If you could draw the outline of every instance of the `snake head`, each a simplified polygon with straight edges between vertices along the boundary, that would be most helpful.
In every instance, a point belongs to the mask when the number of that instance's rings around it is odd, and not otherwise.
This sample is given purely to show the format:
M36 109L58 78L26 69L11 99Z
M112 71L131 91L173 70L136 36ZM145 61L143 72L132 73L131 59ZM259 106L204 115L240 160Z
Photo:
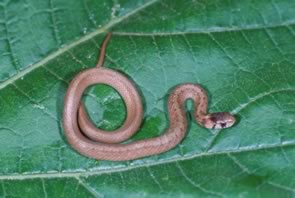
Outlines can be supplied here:
M209 115L204 125L206 128L215 129L219 129L228 128L232 126L233 126L236 121L235 117L229 113L227 112L219 112L217 113L213 113L209 114Z

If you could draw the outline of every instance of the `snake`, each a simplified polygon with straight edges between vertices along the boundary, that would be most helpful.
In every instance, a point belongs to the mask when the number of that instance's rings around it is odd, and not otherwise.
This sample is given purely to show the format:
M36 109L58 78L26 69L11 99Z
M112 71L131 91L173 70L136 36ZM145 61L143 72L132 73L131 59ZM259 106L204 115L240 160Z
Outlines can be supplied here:
M135 141L125 141L130 138L140 129L143 118L143 107L141 98L133 82L123 74L115 70L103 66L107 43L109 42L112 33L108 33L102 44L98 61L96 67L83 70L72 79L68 87L64 100L63 124L65 135L69 144L79 153L85 156L99 160L120 161L133 160L162 153L170 150L180 143L184 138L188 129L188 121L185 109L185 102L192 99L194 106L192 114L196 122L203 127L210 129L221 129L233 126L236 120L234 116L228 112L224 112L208 113L208 97L206 92L201 85L194 83L186 83L176 86L169 95L168 100L168 110L169 126L159 136ZM90 85L103 84L113 87L121 96L125 104L125 108L127 112L124 122L119 128L113 131L107 131L97 128L91 121L81 100L85 89Z

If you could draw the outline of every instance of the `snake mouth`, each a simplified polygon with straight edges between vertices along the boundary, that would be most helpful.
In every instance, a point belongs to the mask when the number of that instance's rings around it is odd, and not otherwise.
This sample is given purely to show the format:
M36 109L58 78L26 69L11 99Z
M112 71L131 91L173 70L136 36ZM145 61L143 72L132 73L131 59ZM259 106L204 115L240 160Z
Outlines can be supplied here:
M221 129L226 128L226 125L228 124L224 123L217 123L213 125L212 129Z
M234 121L232 122L228 121L230 122L223 122L215 123L212 128L213 129L222 129L231 127L234 123Z

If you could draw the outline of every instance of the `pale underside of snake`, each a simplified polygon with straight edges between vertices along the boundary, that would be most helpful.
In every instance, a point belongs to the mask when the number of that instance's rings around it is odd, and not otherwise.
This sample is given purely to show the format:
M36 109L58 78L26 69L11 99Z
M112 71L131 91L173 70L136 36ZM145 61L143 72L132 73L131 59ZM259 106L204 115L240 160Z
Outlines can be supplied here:
M185 113L185 101L191 99L194 104L194 116L196 121L202 126L211 129L218 129L230 127L235 123L235 119L231 114L226 112L214 113L207 113L208 103L207 95L204 89L198 84L182 84L173 89L169 96L168 103L169 126L160 136L152 138L136 141L127 144L121 143L128 139L137 132L141 124L143 116L143 109L140 96L132 82L126 77L120 73L114 70L105 68L102 66L104 59L106 46L111 36L110 32L106 37L102 45L97 67L82 71L72 80L69 86L65 97L64 106L63 122L66 137L73 148L83 155L100 160L122 161L135 159L157 154L167 151L171 149L181 142L185 135L188 127L188 122ZM96 128L94 124L90 120L81 101L84 90L89 86L94 85L99 83L109 85L119 92L125 103L127 114L126 118L122 126L118 129L111 132Z

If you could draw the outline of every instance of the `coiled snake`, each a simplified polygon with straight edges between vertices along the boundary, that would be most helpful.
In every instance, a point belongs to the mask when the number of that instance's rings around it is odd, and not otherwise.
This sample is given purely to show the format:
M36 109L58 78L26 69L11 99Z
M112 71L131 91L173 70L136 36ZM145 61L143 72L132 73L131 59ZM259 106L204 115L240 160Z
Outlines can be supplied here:
M131 160L161 153L169 150L176 146L184 137L186 133L188 122L185 115L184 104L186 100L191 99L194 103L195 108L194 115L196 121L202 126L211 129L217 129L230 127L235 123L235 119L231 114L226 112L214 113L207 113L208 103L207 95L203 88L197 84L183 84L176 87L171 93L168 100L168 111L170 123L169 127L160 136L143 140L136 141L126 144L119 144L132 136L140 127L143 115L143 111L141 99L134 85L125 76L114 70L105 68L102 66L104 59L106 46L111 36L110 32L103 42L97 66L80 72L70 83L65 97L64 104L63 123L66 137L73 148L83 155L100 160L109 160L116 161ZM96 128L90 120L81 101L82 94L87 87L99 83L107 84L117 90L122 97L125 103L127 112L127 116L123 125L115 131L109 132Z

